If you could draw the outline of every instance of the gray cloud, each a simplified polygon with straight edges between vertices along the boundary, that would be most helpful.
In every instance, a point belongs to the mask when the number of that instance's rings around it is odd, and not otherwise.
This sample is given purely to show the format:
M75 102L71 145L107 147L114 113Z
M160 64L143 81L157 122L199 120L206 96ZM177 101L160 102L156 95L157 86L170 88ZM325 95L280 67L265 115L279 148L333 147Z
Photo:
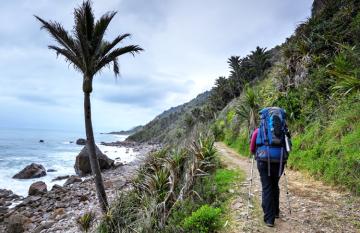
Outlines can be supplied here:
M146 90L146 89L140 93L136 92L126 93L109 93L105 94L102 98L103 100L116 103L120 103L138 106L143 107L150 107L155 105L162 100L164 95L159 92L158 90L150 89Z
M146 51L135 57L125 56L120 58L121 77L116 81L110 70L105 70L96 77L92 98L94 107L94 121L99 128L129 128L133 125L143 124L161 111L189 100L204 90L210 89L217 77L228 73L226 59L232 55L244 56L258 45L270 48L285 41L286 37L290 36L298 23L306 19L310 14L311 0L298 1L288 0L256 0L252 1L238 0L201 0L197 1L187 0L174 0L170 1L156 0L93 0L96 17L110 10L118 11L105 37L110 40L118 34L129 32L133 36L124 44L140 44ZM66 64L62 58L56 58L55 54L47 49L47 45L55 43L45 31L41 31L39 23L34 19L33 15L61 22L69 31L73 27L73 8L79 5L83 0L69 1L39 0L1 1L0 15L0 102L2 109L0 121L7 124L20 125L18 115L27 108L27 125L39 125L39 115L52 117L40 119L45 124L43 128L53 124L82 128L82 124L73 123L81 120L83 94L81 88L81 75Z
M179 77L173 79L169 78L172 75L158 74L156 78L143 76L133 76L123 77L116 80L112 80L109 78L100 80L97 88L101 90L100 94L95 93L93 97L99 98L105 101L130 105L148 108L164 104L169 95L178 94L186 94L192 83L192 81L182 81ZM97 84L96 81L94 87Z
M22 95L18 95L17 97L19 100L33 103L40 104L55 106L53 105L59 105L59 102L53 99L49 98L48 98L45 96L38 95L26 94L20 94Z

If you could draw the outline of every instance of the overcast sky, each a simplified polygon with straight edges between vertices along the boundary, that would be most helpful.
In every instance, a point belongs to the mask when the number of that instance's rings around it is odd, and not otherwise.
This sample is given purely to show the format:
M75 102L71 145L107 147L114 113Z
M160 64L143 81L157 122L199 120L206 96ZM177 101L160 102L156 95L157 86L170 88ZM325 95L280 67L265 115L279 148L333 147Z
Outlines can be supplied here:
M146 123L163 111L171 107L187 102L203 91L211 89L217 76L228 76L227 59L233 55L245 56L257 46L271 48L282 43L291 35L298 24L309 17L312 0L295 1L291 0L191 0L93 0L96 18L110 10L119 12L111 23L106 38L111 39L121 33L131 33L132 37L123 44L137 44L144 48L144 52L134 57L127 55L120 58L121 77L116 80L111 72L107 70L96 76L92 98L93 123L95 131L101 131L127 129L133 126ZM18 0L6 1L0 0L0 127L13 128L30 128L80 130L84 128L83 111L82 76L66 64L64 60L47 49L47 45L54 43L33 16L35 14L47 20L55 20L62 23L70 31L73 24L73 9L83 1L57 0Z

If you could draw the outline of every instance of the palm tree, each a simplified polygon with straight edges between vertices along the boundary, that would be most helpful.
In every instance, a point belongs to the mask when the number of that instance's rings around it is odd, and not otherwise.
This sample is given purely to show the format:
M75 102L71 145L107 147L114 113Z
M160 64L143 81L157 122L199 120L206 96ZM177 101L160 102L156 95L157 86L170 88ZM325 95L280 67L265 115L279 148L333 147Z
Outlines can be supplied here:
M258 93L252 88L247 85L245 88L244 98L237 108L236 111L237 113L242 119L247 121L249 135L250 137L251 132L257 127L258 123L258 113L260 109L260 101L258 95Z
M210 101L212 105L213 105L215 109L220 110L225 107L228 102L229 102L233 99L233 95L231 89L230 90L229 80L222 76L215 80L215 85L212 90L211 92Z
M92 172L94 176L97 194L100 205L103 212L107 212L108 204L107 199L99 165L96 155L95 146L91 116L91 110L90 95L93 89L92 84L94 76L105 67L109 67L112 65L115 76L119 76L119 71L118 56L129 53L133 55L143 50L139 45L132 45L121 47L116 46L131 34L123 34L118 36L111 42L105 40L104 35L109 24L117 12L109 12L103 15L95 23L94 15L90 0L83 2L79 7L74 10L74 17L75 25L71 34L63 28L60 23L52 21L46 21L37 16L35 16L42 24L41 28L46 30L54 39L57 42L58 46L50 45L48 48L55 51L57 55L61 55L78 71L83 75L84 109L85 123L87 142Z
M258 46L257 46L255 51L251 51L251 53L249 56L249 60L250 64L253 68L256 76L257 78L261 77L261 76L265 70L266 69L270 67L270 55L269 51L266 51L266 48L261 48Z
M228 60L228 62L230 70L230 74L229 79L233 89L234 89L234 94L235 96L239 96L243 86L243 81L241 78L241 60L239 56L231 56Z

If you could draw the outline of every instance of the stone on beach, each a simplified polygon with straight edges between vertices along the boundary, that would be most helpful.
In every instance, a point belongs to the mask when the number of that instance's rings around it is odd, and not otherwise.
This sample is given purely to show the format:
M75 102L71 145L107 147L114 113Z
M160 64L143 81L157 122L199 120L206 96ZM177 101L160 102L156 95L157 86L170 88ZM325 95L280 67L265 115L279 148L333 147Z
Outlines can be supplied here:
M67 186L71 184L82 182L82 179L80 177L76 176L70 176L72 177L68 178L64 184L64 186Z
M52 187L51 191L54 192L66 192L66 190L61 186L57 184L56 184Z
M7 232L10 233L21 233L25 231L24 225L28 220L28 218L21 214L12 214L7 221Z
M91 173L91 168L87 146L85 146L76 158L76 161L74 166L76 174L81 175L79 176L84 176ZM100 167L101 170L108 169L110 169L114 164L114 160L110 159L104 154L103 154L97 146L95 146L96 148L96 156L98 159Z
M10 199L8 200L18 199L19 197L19 196L15 194L10 190L4 189L0 189L0 199Z
M33 163L27 166L22 170L20 172L13 176L13 178L20 179L25 179L38 178L46 175L46 169L40 164Z
M77 139L76 142L77 145L86 145L86 139L79 138L81 139Z
M41 224L34 229L33 232L35 233L39 233L46 229L48 229L53 225L54 225L55 222L50 220L51 221L47 221L41 222Z
M46 182L40 181L34 183L29 187L29 191L28 194L31 195L39 195L43 194L47 192L47 187L45 183Z
M13 201L18 201L20 198L21 197L15 194L10 190L2 189L0 189L0 222L4 220L4 218L8 211L9 207ZM1 228L0 230L1 232Z
M70 177L69 175L65 175L63 176L58 176L51 180L53 181L51 182L56 181L66 179Z
M116 168L126 165L122 162L115 162L114 164L114 168Z

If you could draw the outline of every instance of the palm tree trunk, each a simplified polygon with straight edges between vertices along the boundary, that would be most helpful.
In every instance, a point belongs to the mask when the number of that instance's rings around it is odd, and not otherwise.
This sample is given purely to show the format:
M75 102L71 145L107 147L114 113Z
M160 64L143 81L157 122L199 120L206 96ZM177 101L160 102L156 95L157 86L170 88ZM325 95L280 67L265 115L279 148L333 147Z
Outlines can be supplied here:
M84 92L84 105L85 123L87 142L87 148L88 150L92 173L94 177L97 195L100 204L101 210L102 208L103 213L106 213L108 206L107 198L104 185L98 160L96 156L95 141L94 139L92 123L91 118L91 112L90 93L88 92Z

